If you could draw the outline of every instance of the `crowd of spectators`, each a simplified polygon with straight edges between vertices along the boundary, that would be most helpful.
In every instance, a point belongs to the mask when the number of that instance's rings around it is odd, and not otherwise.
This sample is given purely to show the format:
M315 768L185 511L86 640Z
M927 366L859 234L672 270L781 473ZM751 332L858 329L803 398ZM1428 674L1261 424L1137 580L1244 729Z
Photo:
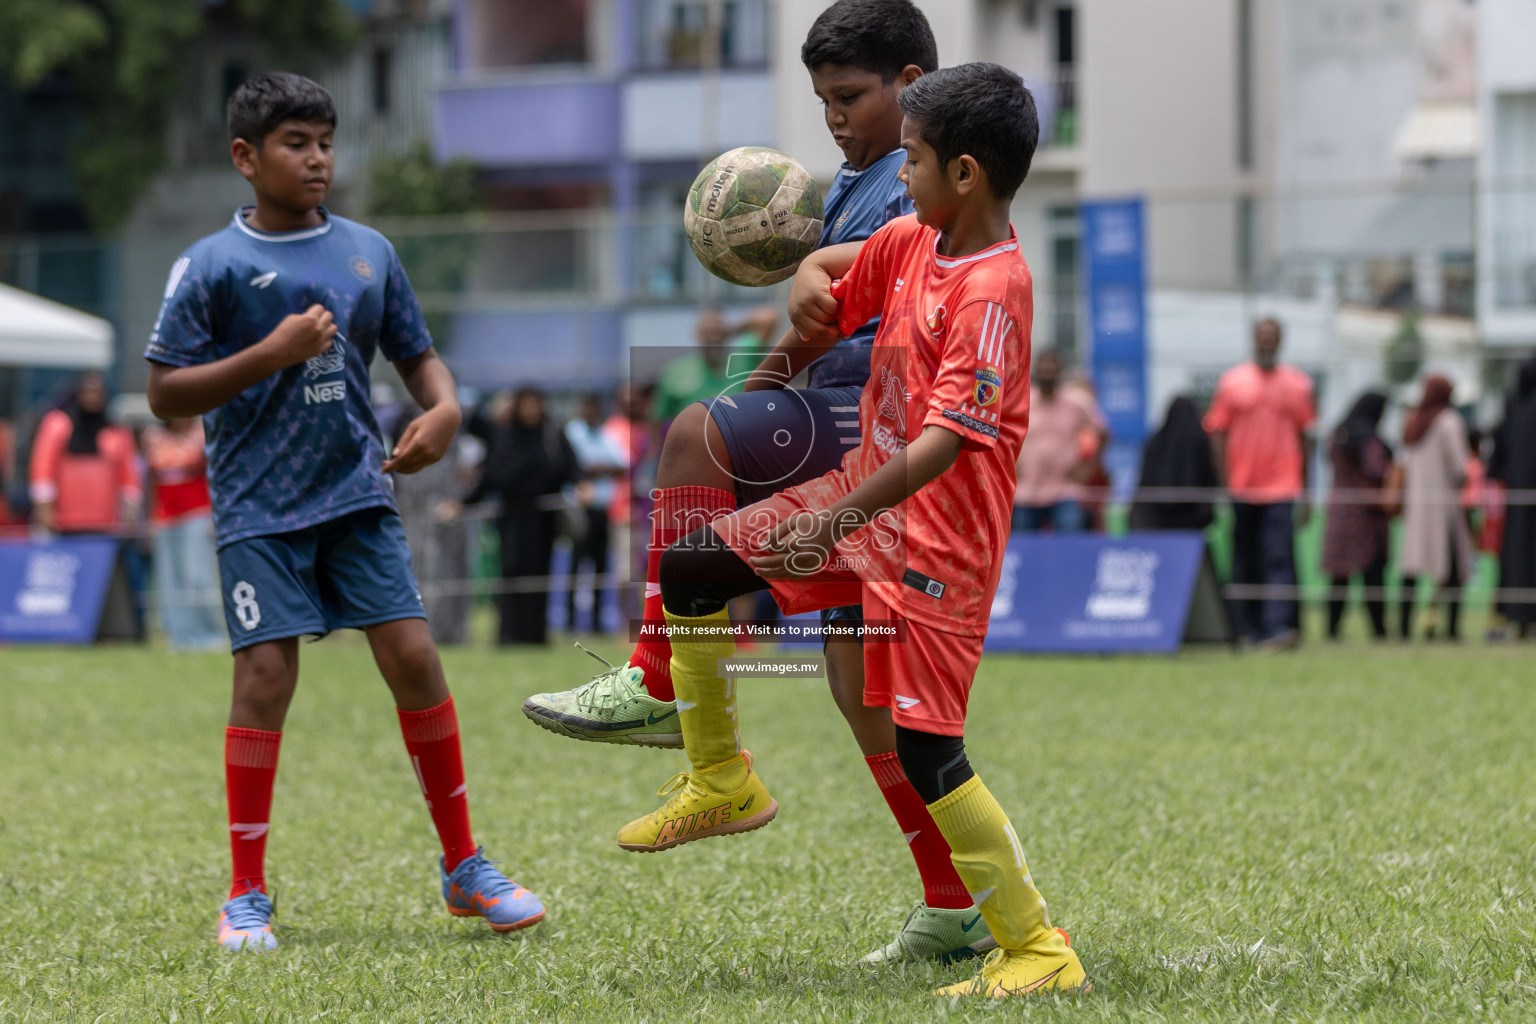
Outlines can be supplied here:
M1488 632L1492 638L1536 636L1536 356L1521 365L1498 425L1485 436L1469 421L1449 377L1426 374L1390 439L1382 429L1394 407L1386 390L1367 390L1329 432L1319 435L1310 376L1282 361L1283 325L1267 318L1253 329L1253 358L1224 372L1203 414L1197 396L1179 395L1142 449L1140 476L1124 524L1133 530L1222 530L1230 539L1229 604L1237 637L1260 647L1282 649L1299 643L1298 532L1311 518L1312 467L1327 467L1317 566L1328 585L1327 634L1341 636L1352 581L1359 580L1371 635L1459 639L1461 598L1484 553L1497 555L1498 584ZM775 315L762 309L735 324L709 309L696 322L696 347L673 357L645 387L623 382L611 393L548 396L532 385L466 401L465 427L441 463L393 480L430 624L439 643L465 642L477 594L494 594L499 644L546 644L552 619L569 631L605 632L638 615L650 510L649 494L666 425L692 402L728 393L739 384L726 369L731 352L761 352L774 337ZM0 526L29 522L32 535L106 534L124 537L127 575L153 606L166 639L180 649L221 647L224 637L201 421L153 423L138 433L113 420L103 376L86 372L59 403L36 421L25 459L10 425L0 420ZM1033 366L1030 427L1019 457L1013 530L1062 534L1108 528L1103 512L1109 491L1103 456L1111 439L1090 383L1045 350ZM379 410L384 433L397 439L420 410L386 403ZM1396 617L1388 616L1388 581L1401 580ZM561 539L568 542L562 579L552 576ZM152 554L152 586L145 586L139 554Z

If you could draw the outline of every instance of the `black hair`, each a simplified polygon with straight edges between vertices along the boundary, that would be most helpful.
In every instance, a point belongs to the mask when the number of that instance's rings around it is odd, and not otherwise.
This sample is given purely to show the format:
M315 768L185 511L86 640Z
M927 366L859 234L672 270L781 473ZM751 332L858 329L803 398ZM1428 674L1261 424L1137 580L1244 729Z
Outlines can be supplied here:
M801 59L806 68L813 71L824 65L848 65L880 75L885 83L893 82L905 67L916 64L925 74L938 68L937 46L927 18L911 0L837 0L816 18L801 48Z
M337 122L337 113L333 99L325 89L311 79L290 72L272 71L250 76L229 97L226 110L227 128L230 139L242 139L259 148L266 136L287 120L328 124L333 130Z
M932 147L943 167L964 154L971 156L985 173L994 197L1010 201L1027 175L1039 138L1038 116L1033 96L1017 74L995 63L979 62L941 69L924 75L899 93L898 99L904 115L916 123L922 140Z

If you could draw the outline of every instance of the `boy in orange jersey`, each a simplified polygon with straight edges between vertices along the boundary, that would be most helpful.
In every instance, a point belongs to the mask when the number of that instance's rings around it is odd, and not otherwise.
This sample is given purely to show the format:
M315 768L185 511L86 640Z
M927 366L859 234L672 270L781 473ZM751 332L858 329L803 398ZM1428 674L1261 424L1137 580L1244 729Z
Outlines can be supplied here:
M790 299L792 320L806 338L828 337L881 315L869 379L860 402L861 445L835 470L698 529L668 549L659 565L662 597L673 648L671 668L691 770L673 778L663 807L619 830L620 846L641 851L665 849L695 839L756 829L772 820L778 808L741 745L732 683L719 675L718 660L733 653L725 604L735 596L769 587L788 613L862 599L865 622L892 621L901 629L898 643L865 642L865 703L892 709L898 759L951 849L952 862L999 945L975 977L940 994L1001 996L1086 987L1085 973L1062 932L1051 927L1013 826L967 762L963 740L968 695L981 654L1009 527L1017 455L1027 428L1032 285L1008 217L1009 202L1026 175L1039 133L1034 101L1018 76L995 64L979 63L939 71L916 80L901 93L903 170L915 214L892 221L862 245L823 248L802 264Z

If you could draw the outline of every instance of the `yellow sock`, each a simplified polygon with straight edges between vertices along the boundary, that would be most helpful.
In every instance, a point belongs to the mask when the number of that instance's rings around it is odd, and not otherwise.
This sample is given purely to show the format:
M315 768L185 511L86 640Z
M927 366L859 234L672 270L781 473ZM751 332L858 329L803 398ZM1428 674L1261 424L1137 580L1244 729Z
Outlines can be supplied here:
M718 674L718 659L732 656L735 652L728 611L723 609L711 615L691 617L665 612L672 652L670 668L686 752L693 767L699 769L730 760L742 752L734 682ZM717 783L729 789L737 788L746 781L746 767L743 763L740 770L717 777Z
M977 775L927 808L950 847L952 863L1001 948L1017 951L1051 932L1045 902L1031 880L1020 842L1004 811L982 783Z

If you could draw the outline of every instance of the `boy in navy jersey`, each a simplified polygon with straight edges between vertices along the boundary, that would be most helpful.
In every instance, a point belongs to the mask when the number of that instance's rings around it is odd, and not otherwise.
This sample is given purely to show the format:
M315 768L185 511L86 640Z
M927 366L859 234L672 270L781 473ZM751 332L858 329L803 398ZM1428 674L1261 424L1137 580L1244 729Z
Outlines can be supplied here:
M523 704L528 718L553 732L581 739L655 746L682 746L678 714L689 702L675 703L658 572L665 548L707 522L835 469L860 442L859 402L870 373L871 347L881 320L877 314L832 344L809 343L791 329L738 394L689 406L673 422L661 454L649 552L645 620L651 628L624 665L570 691L530 696ZM938 68L937 47L926 17L910 0L836 0L814 20L800 51L829 131L846 158L828 192L820 248L865 240L887 223L914 210L899 175L906 158L900 144L902 115L897 96L922 74ZM966 957L989 950L994 942L953 865L945 842L896 758L896 732L888 708L865 706L863 654L858 639L842 639L825 643L828 680L835 700L902 832L923 882L924 900L913 908L893 940L862 959L866 962ZM821 618L849 629L863 622L858 605L824 610ZM788 381L807 366L810 388L786 393Z
M443 847L440 882L448 910L458 916L482 916L499 932L528 927L545 916L539 898L502 876L472 840L456 713L426 621L387 472L414 473L442 457L461 422L452 377L436 355L409 283L391 244L375 231L330 214L321 204L331 183L336 112L330 95L306 77L276 72L254 76L238 87L227 105L232 160L254 189L256 205L239 209L226 229L194 244L174 264L145 356L152 362L148 392L151 409L161 418L204 416L225 615L234 654L233 702L224 745L233 869L231 890L219 916L218 943L233 951L276 949L264 874L264 852L282 725L298 679L298 637L361 628L395 700L406 747ZM392 361L424 414L411 424L387 458L370 404L369 367L377 349Z

